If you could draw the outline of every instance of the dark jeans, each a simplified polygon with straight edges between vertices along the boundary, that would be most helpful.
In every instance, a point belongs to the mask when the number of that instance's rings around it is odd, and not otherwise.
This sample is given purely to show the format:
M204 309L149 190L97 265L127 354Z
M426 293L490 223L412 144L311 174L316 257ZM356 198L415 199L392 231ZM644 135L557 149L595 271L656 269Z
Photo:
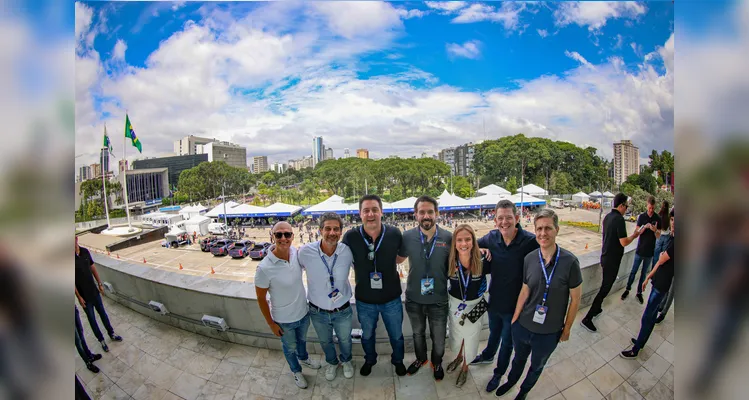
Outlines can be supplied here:
M603 311L601 307L604 300L611 290L616 280L621 261L621 257L602 258L601 259L602 273L602 285L591 306L585 318L589 320L593 317Z
M306 349L306 339L308 330L310 323L309 313L300 320L292 323L276 323L284 330L281 339L283 352L290 369L294 373L303 371L298 360L307 360L309 355Z
M391 301L383 304L371 304L357 301L357 315L362 331L361 343L365 354L365 362L371 364L375 364L377 360L376 343L375 333L377 325L378 317L381 315L388 334L392 350L391 359L391 363L395 364L399 364L403 362L405 350L404 339L402 332L403 314L403 306L399 297Z
M635 345L633 349L636 353L645 346L654 328L659 306L667 293L660 293L655 287L651 287L651 292L644 312L641 321L641 328Z
M432 342L431 359L432 365L441 365L445 350L447 322L449 311L448 302L433 304L421 304L407 300L405 306L412 327L414 343L414 347L417 360L423 361L427 361L427 346L425 334L427 319L429 324L430 336Z
M94 312L95 309L104 325L110 337L114 334L114 329L111 324L103 305L101 294L97 293L90 298L83 298L86 304L85 308L85 312L94 335L99 342L104 341L104 338L99 328Z
M512 327L513 344L515 353L512 363L512 367L508 377L508 382L512 385L516 384L522 376L529 354L531 358L531 364L525 379L521 385L520 389L526 392L530 391L537 382L550 356L556 348L559 342L562 332L547 334L535 334L516 322Z
M75 308L75 345L80 356L84 362L88 362L92 360L93 356L86 343L81 321L79 317L79 312L76 306Z
M352 340L351 336L353 311L351 307L337 313L318 310L310 306L310 318L316 332L325 355L326 363L333 365L337 365L339 361L333 339L334 330L337 336L341 354L340 362L344 363L352 360Z
M512 353L513 347L511 326L511 322L513 317L513 313L501 313L489 311L488 314L490 331L487 346L481 354L483 359L489 359L493 358L499 347L499 353L497 361L497 366L494 370L494 375L503 376L507 370Z
M637 288L637 293L642 295L642 286L649 271L649 268L652 262L653 257L643 257L637 254L635 254L634 262L630 273L626 288L627 291L631 290L631 287L634 281L640 266L643 266L640 274L639 284Z

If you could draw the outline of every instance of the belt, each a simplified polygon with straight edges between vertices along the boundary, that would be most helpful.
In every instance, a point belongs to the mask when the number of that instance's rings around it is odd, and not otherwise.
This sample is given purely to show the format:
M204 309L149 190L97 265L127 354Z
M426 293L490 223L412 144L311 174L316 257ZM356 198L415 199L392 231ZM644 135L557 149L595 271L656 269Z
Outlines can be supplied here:
M312 308L318 310L316 311L321 311L331 313L335 313L343 311L348 308L350 307L350 302L347 301L344 305L338 308L332 309L334 310L329 310L321 308L310 302L309 301L309 306Z

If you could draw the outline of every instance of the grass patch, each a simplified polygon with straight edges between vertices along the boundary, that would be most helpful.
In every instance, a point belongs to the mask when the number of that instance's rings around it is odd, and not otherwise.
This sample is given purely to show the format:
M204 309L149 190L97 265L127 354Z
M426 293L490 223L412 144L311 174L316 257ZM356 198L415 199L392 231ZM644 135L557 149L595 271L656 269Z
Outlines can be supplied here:
M598 224L588 222L570 221L566 221L560 220L559 223L560 225L569 226L585 229L595 233L599 233L599 228Z

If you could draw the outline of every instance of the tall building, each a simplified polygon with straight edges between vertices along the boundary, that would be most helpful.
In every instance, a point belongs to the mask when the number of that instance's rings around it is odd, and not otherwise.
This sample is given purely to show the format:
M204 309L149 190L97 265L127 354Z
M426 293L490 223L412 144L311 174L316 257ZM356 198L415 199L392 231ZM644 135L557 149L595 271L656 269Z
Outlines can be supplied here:
M79 167L79 182L82 182L93 178L91 168L91 166L84 165L84 166Z
M100 178L102 175L101 165L99 163L95 163L90 165L90 168L91 178Z
M290 160L289 159L288 166L289 169L301 170L305 168L313 168L313 156L306 156L300 159Z
M325 148L323 142L323 137L313 137L313 148L312 153L313 163L313 167L317 165L321 161L325 160Z
M332 160L334 159L333 150L332 148L327 148L325 151L325 155L324 159L327 160Z
M191 135L190 135L178 140L174 141L174 153L178 155L187 155L200 154L197 149L198 145L204 145L214 141L214 139L203 138Z
M472 174L472 163L475 152L475 146L473 143L469 143L456 147L454 150L454 173L458 176L468 176Z
M271 165L270 169L280 174L282 174L287 171L288 165L286 164L280 163L276 162Z
M124 160L122 159L120 160L119 161L119 165L118 172L121 173L124 171L129 169L128 160Z
M100 163L102 167L102 174L106 174L109 175L111 174L110 169L110 155L108 150L106 149L101 149L100 152Z
M453 174L457 175L455 164L455 148L448 148L440 151L438 155L438 159L448 165L451 169Z
M345 148L344 151L343 159L344 158L350 158L350 153L349 148Z
M169 195L168 168L159 168L137 169L130 171L126 174L122 174L118 177L119 183L124 185L123 177L127 176L127 185L128 201L132 207L133 203L143 202L147 204L153 202L157 202ZM134 166L139 161L148 161L146 160L139 160L134 162Z
M232 143L221 141L213 141L206 144L198 144L196 147L197 154L208 154L208 162L219 161L225 161L229 166L238 167L243 169L247 169L246 148Z
M627 177L633 174L637 174L640 172L639 157L639 148L633 145L630 140L623 140L618 143L614 143L614 176L615 184L620 185L626 181Z
M357 149L357 158L369 159L369 152L367 149L359 148L361 149Z
M168 176L168 188L177 189L179 177L182 171L193 168L203 162L208 161L208 154L194 154L192 155L173 156L167 157L149 158L145 159L135 160L132 164L134 170L157 169L166 168Z
M267 156L254 156L253 159L253 173L264 173L269 171L268 165Z

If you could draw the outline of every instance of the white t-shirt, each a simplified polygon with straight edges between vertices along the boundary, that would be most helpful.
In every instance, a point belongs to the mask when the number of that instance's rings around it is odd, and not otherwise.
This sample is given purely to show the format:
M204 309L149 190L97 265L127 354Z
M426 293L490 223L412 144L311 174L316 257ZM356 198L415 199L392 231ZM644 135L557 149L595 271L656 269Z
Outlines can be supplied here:
M293 245L290 249L290 262L278 258L271 252L259 263L255 275L255 285L260 288L267 288L270 296L271 312L273 320L277 323L292 323L301 320L308 312L305 289L303 284L302 271L295 259L297 255L297 250Z
M350 270L353 263L353 256L349 247L345 244L339 242L332 257L327 256L320 247L320 240L301 247L294 262L300 267L306 269L307 277L308 300L316 306L326 310L331 310L339 308L349 301L352 295L352 291L349 279ZM333 272L335 286L340 292L341 298L334 302L328 295L333 291L330 282L330 274L321 257L323 257ZM335 266L333 262L335 258Z

